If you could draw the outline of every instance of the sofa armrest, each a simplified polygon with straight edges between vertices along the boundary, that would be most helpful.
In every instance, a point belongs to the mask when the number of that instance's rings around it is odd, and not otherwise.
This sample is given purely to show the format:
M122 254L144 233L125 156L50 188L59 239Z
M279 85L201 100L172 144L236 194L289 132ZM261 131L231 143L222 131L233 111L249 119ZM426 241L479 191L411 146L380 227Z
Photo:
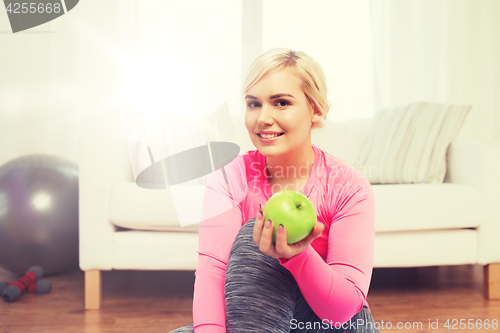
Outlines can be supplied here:
M498 240L500 237L500 209L497 208L500 201L500 141L496 140L462 140L455 140L450 146L447 158L447 172L444 182L461 184L469 186L477 190L481 195L483 212L478 212L478 214L483 213L484 219L478 229L479 235L478 263L483 264L494 262L500 262L500 247L498 247Z
M112 237L116 227L110 223L108 216L110 196L112 186L115 182L128 181L133 181L129 158L127 140L107 137L82 137L79 142L79 248L80 268L85 271L94 269L103 270L108 270L112 269L111 259Z

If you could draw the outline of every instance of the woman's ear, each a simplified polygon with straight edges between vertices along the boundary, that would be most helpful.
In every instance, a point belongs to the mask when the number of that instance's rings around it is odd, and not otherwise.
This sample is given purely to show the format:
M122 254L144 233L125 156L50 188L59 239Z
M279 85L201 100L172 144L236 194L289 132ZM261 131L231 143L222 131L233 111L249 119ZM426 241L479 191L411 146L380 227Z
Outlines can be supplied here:
M313 105L311 105L311 106L313 113L311 121L312 123L316 123L320 121L322 119L322 115L320 111Z

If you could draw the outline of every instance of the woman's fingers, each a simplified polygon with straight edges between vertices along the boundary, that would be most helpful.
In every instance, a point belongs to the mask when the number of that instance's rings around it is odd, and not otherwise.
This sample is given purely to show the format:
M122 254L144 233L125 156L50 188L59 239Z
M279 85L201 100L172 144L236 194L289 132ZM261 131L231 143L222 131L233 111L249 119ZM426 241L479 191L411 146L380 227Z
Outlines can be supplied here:
M261 252L274 258L283 257L288 258L297 254L304 250L313 240L321 235L325 228L324 224L317 222L309 235L300 241L289 245L287 241L287 233L286 228L278 229L275 245L272 242L272 238L274 231L274 226L272 220L267 220L263 211L263 206L259 204L259 208L255 222L253 232L253 238L254 242L259 248Z
M260 238L261 238L264 221L263 209L262 205L259 204L259 208L257 214L253 230L253 238L254 242L258 247L260 243Z
M294 250L299 250L301 251L305 249L308 245L312 243L313 240L321 235L325 227L325 225L317 222L311 231L310 234L301 240L295 243L290 245L290 246L294 248Z
M286 228L285 228L281 225L280 225L277 232L276 239L276 252L283 256L284 255L285 255L289 247L288 244Z
M260 251L269 255L270 255L270 249L273 247L272 242L272 237L274 229L273 224L271 220L266 220L266 221L263 228L259 246Z
M325 225L322 223L317 222L313 228L310 234L303 239L304 243L305 242L311 243L313 240L321 235L325 228Z
M326 228L325 224L317 222L313 229L313 231L315 236L314 238L321 236L321 235L325 229Z

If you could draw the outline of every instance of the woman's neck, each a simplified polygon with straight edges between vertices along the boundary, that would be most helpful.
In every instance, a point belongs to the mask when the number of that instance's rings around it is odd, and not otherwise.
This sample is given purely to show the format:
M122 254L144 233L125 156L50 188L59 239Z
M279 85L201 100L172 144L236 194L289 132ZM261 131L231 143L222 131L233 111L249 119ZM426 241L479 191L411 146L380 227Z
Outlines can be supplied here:
M311 172L315 157L314 151L311 144L309 144L283 155L266 157L266 161L269 183L290 183L298 179L307 179Z

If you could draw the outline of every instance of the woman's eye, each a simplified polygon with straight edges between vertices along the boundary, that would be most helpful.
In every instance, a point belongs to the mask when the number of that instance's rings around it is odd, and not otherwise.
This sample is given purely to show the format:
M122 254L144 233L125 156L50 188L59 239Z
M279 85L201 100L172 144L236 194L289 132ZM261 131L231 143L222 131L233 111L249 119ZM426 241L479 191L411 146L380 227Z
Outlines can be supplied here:
M250 102L246 105L250 108L253 108L258 107L261 105L257 102L254 101Z
M278 106L283 107L291 104L288 101L284 100L279 100L276 103Z

